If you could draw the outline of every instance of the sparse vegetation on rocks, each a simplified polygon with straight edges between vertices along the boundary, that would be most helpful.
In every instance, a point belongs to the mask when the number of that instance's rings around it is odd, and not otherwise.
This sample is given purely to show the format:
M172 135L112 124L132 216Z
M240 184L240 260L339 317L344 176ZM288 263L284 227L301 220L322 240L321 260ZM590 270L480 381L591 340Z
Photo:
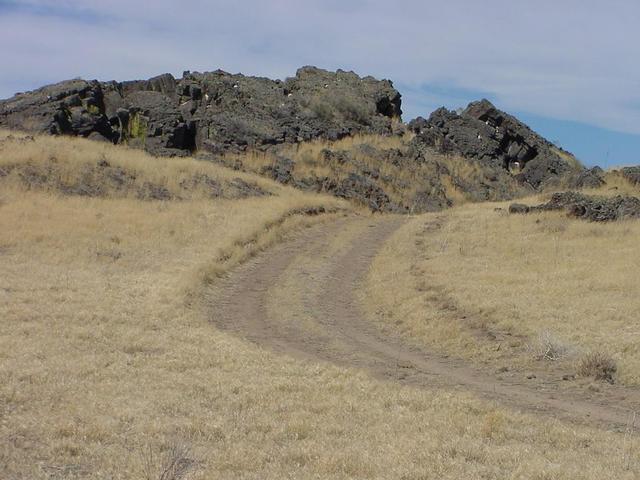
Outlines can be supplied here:
M414 213L439 210L467 201L505 200L520 197L563 182L580 186L597 187L601 179L598 171L585 171L574 157L545 140L515 118L499 110L486 100L472 103L458 114L440 108L427 120L419 118L405 125L401 122L401 95L390 82L343 71L331 72L313 67L303 67L291 78L284 81L230 74L225 72L185 72L179 80L167 73L144 81L106 82L76 80L63 82L0 101L0 127L78 136L141 148L160 156L195 156L224 164L235 154L235 167L262 174L304 190L327 192L381 212ZM259 169L250 160L264 156ZM309 144L320 145L324 151L309 149ZM356 147L345 149L341 141ZM369 141L378 136L382 141Z

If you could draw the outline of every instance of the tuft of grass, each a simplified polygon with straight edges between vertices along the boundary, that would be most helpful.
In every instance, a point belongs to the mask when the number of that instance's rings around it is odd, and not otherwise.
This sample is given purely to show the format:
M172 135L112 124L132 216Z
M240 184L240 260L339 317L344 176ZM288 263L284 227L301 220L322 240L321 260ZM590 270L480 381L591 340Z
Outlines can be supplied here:
M528 349L536 360L544 360L555 361L563 359L569 356L572 352L571 347L559 339L547 329L538 334L535 340L528 345Z
M636 266L640 261L637 239L640 234L640 221L627 221L596 225L571 219L558 212L542 212L525 216L503 215L507 203L466 204L444 212L414 217L393 236L374 260L367 286L372 310L391 312L382 325L437 350L471 359L490 361L507 356L515 367L526 369L535 361L526 343L538 343L536 356L557 356L563 349L553 345L552 338L539 338L541 332L549 331L579 351L602 350L612 353L617 362L616 381L628 385L640 385L640 354L635 335L640 327L640 299ZM492 338L476 336L476 325L463 317L480 319L502 345L498 352ZM461 315L442 310L438 299L445 296L456 304ZM529 204L541 203L540 196L524 200Z
M590 377L597 380L606 381L610 383L614 383L617 370L617 363L610 355L602 351L591 351L582 356L578 362L577 369L577 373L584 377Z
M177 442L171 442L169 445L162 448L160 452L155 452L152 446L149 444L142 454L143 467L145 480L183 480L187 478L197 469L199 462L192 458L192 454L190 448L184 444Z

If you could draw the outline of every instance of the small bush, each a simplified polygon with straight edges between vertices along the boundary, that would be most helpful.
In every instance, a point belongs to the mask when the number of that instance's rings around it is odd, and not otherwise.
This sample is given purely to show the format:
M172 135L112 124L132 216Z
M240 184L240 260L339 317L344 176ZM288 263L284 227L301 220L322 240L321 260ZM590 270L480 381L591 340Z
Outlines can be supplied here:
M481 432L484 437L488 439L493 439L500 436L504 433L505 419L503 415L498 411L493 411L486 414L481 428Z
M615 361L611 356L604 352L598 351L586 353L578 362L577 373L582 376L587 377L592 377L598 380L603 380L613 384L614 378L617 371L617 366Z
M157 455L149 445L143 453L144 471L145 480L185 480L198 466L198 462L191 458L191 453L188 447L176 442L170 444L161 450L160 455Z
M357 100L344 97L339 97L334 100L335 106L346 119L354 121L363 125L367 125L369 122L369 117L370 113L367 109L365 105L360 104Z
M543 331L538 336L528 347L529 350L537 360L546 360L557 361L570 355L572 351L569 346L558 339L549 331Z
M316 99L311 103L310 108L316 118L325 121L331 121L334 116L334 110L332 106L328 103L320 99Z

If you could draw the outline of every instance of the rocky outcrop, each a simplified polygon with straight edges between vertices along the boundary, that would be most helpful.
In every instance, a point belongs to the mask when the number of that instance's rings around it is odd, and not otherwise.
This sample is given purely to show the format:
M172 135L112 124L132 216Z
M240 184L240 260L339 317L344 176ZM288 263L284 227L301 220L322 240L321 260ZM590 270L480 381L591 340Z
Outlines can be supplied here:
M392 132L392 120L401 116L401 97L390 81L364 77L345 71L330 72L313 67L303 67L295 76L284 81L230 74L219 70L207 73L185 72L180 80L166 74L144 81L106 82L72 80L17 95L0 103L0 126L34 132L74 135L100 140L142 147L154 154L167 155L185 155L196 149L218 153L256 148L263 149L273 145L300 142L318 138L334 140L358 133L388 134Z
M605 185L604 172L602 168L596 166L590 169L585 169L569 177L566 185L570 188L598 188Z
M402 148L382 148L364 143L349 146L345 149L328 146L311 159L304 154L291 158L284 152L275 156L267 165L260 168L257 172L275 180L304 190L329 193L368 207L374 211L404 213L418 213L438 211L453 206L454 200L478 201L511 199L533 192L532 188L521 185L506 171L494 169L471 159L463 160L461 164L452 163L448 157L429 151L420 152L406 146ZM245 165L241 156L226 163L228 167L251 170L251 164ZM321 175L314 173L316 167L320 167Z
M390 212L394 212L399 210L398 206L393 203L385 191L372 179L366 176L355 173L350 173L347 178L337 181L326 177L322 182L320 191L327 192L341 198L354 201L367 206L373 211Z
M147 80L120 82L72 80L17 95L0 103L0 126L35 132L71 135L142 148L156 155L189 155L195 152L203 159L221 162L235 169L248 169L301 189L329 193L368 206L374 211L395 212L422 212L442 210L459 201L495 201L516 198L562 182L571 188L600 187L603 182L603 172L598 169L584 170L571 155L557 148L515 118L499 110L486 100L472 103L460 113L440 108L427 119L418 118L406 126L401 123L401 96L390 81L364 77L345 71L330 72L313 67L303 67L291 78L282 81L223 72L185 72L178 80L168 73ZM342 149L339 142L329 145L311 167L296 169L296 164L305 161L287 145L318 139L336 141L356 134L394 136L393 149L363 144ZM224 154L258 150L273 156L273 161L263 168L243 164L242 156ZM416 134L411 141L398 140L407 127ZM640 177L634 169L622 174L633 180ZM151 198L162 193L151 192Z
M499 110L486 99L470 104L460 113L441 108L432 113L428 120L419 118L409 123L409 128L416 133L415 144L418 149L426 146L437 149L440 153L451 153L478 160L489 166L511 172L520 181L538 189L550 180L566 175L579 168L571 155L560 150L514 117Z
M597 222L603 222L619 220L640 218L640 199L636 197L619 195L614 197L605 197L586 195L578 192L568 191L555 193L547 203L532 207L518 204L512 204L509 210L512 213L525 213L541 211L565 210L569 216Z
M623 167L620 171L621 175L627 180L631 183L635 185L640 185L640 166L633 166L631 167Z

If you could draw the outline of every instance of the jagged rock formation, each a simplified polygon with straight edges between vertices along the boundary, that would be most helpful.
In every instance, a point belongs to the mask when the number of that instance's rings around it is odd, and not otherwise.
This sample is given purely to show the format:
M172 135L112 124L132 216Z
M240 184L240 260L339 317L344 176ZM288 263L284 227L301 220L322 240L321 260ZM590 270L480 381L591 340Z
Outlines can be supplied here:
M603 222L627 219L635 219L640 218L640 199L636 197L619 195L614 197L604 197L588 195L572 191L554 193L549 201L538 206L530 207L520 204L512 204L509 209L510 213L526 213L542 211L565 210L569 216L597 222Z
M120 82L70 80L0 101L0 126L35 132L71 135L143 148L156 155L198 155L205 159L222 162L234 168L256 171L279 181L302 189L330 193L385 212L420 212L440 210L451 206L455 200L478 201L511 199L528 194L563 180L572 188L602 186L603 176L601 169L584 170L570 154L560 150L513 117L499 110L486 100L472 103L460 114L440 108L426 120L419 117L408 125L416 136L409 142L402 140L393 148L378 148L364 144L345 150L336 141L357 134L368 134L391 138L407 130L401 122L401 96L390 81L364 77L345 71L330 72L313 67L302 67L293 77L283 81L223 72L184 72L180 80L167 73L147 80ZM291 152L288 146L318 139L334 141L314 162L323 168L298 168L302 160L297 152ZM229 164L228 155L245 151L267 152L274 157L270 164L257 169L239 157ZM622 173L636 179L637 171Z
M514 117L499 110L486 100L471 103L460 114L441 108L432 113L428 120L420 117L409 124L409 128L416 133L416 146L424 145L434 148L443 153L455 153L467 158L475 159L493 167L513 172L520 181L528 184L537 189L543 186L548 180L572 173L576 168L575 161L570 154L563 152Z
M107 82L72 80L44 87L0 102L0 126L35 132L76 135L94 139L143 147L152 153L164 155L185 155L196 149L219 153L304 141L317 138L338 139L358 132L389 134L392 129L392 120L401 118L400 95L390 81L358 76L352 72L330 72L313 67L303 67L295 76L284 81L230 74L222 71L203 73L185 72L180 80L166 74L145 81Z

